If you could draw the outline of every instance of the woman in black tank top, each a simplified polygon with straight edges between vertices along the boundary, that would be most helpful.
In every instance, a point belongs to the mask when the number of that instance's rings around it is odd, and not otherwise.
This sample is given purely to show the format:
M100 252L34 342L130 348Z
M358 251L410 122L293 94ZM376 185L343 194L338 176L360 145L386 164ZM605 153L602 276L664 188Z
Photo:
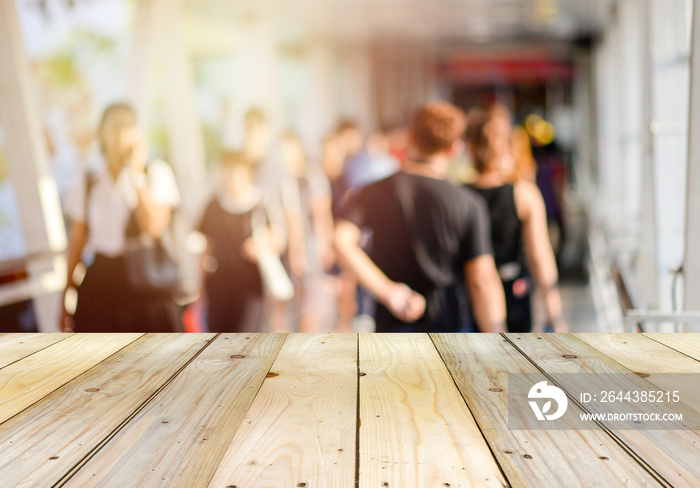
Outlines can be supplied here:
M561 317L561 301L557 286L557 270L547 231L545 209L539 189L533 184L525 181L508 184L505 174L508 167L512 166L511 129L509 115L501 109L488 112L477 110L470 113L468 136L478 176L470 188L482 196L487 203L491 221L491 235L495 261L504 287L507 310L507 326L509 332L530 332L532 328L531 299L534 281L543 299L549 325L557 332L564 332L568 329Z

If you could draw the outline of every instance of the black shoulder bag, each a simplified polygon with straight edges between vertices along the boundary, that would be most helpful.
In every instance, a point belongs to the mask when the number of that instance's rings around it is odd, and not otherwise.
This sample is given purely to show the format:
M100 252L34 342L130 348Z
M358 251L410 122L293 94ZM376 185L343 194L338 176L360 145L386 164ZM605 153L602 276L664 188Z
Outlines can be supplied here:
M139 229L136 220L135 212L132 212L126 233L124 256L128 281L133 288L143 293L166 295L176 298L182 292L180 267L178 262L171 217L171 223L161 236L156 238L147 234Z

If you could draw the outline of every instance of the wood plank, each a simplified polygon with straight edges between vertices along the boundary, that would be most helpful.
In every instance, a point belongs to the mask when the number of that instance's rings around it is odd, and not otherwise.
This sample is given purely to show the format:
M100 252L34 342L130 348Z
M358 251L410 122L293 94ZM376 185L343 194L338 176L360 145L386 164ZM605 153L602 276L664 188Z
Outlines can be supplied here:
M499 487L508 486L471 414L428 335L424 334L360 334L360 369L365 375L360 377L360 410L359 487L453 486L470 487Z
M349 488L354 486L356 461L355 448L358 374L357 365L357 336L353 334L294 334L289 336L272 367L272 372L278 375L266 379L209 486L213 488L236 487L308 487Z
M49 347L35 353L0 370L0 424L29 406L139 338L143 334L74 334L69 337Z
M215 334L148 334L124 348L84 374L55 391L0 426L0 478L5 486L52 486L77 465L115 431L117 431L122 423L140 408L196 354L213 338Z
M626 391L659 390L654 386L628 369L571 334L507 334L508 338L546 373L619 373L619 380L606 376L604 389L614 391ZM698 463L698 447L700 443L700 431L684 430L623 430L621 421L602 421L604 425L633 452L674 486L690 488L700 486L700 463ZM693 423L692 417L698 415L695 411L683 404L683 397L678 404L664 404L663 408L683 412L684 422ZM625 406L626 411L644 413L655 411L659 407L652 403L630 403ZM571 376L557 376L559 385L563 389L575 392L580 385L574 383Z
M526 373L537 377L539 371L507 341L499 334L431 334L436 346L503 470L509 483L514 487L558 488L562 487L619 486L635 487L648 486L669 486L659 482L655 476L633 460L628 453L604 432L599 430L510 430L508 422L508 373ZM569 408L582 412L578 406L569 404Z
M218 336L165 388L76 473L56 486L113 487L200 487L208 484L285 339L285 334L226 334Z
M67 338L71 334L57 333L18 333L14 334L4 334L0 335L0 369L8 365Z
M645 333L643 335L696 359L700 361L700 334L696 333Z
M619 334L587 333L574 335L579 339L588 344L632 371L643 375L647 381L667 391L678 391L683 393L682 402L700 413L700 382L694 373L700 373L700 361L679 352L640 334L633 333Z

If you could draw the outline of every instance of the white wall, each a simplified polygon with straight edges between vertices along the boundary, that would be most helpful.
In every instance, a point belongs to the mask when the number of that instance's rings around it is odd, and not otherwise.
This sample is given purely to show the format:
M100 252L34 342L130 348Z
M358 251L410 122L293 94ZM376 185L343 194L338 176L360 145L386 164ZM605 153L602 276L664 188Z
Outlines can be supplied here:
M636 307L671 311L672 268L683 262L685 236L687 151L688 131L690 28L691 0L618 0L616 12L594 52L595 91L597 96L598 177L595 198L591 203L595 220L602 225L611 258L626 270ZM659 328L664 332L672 329L671 324Z

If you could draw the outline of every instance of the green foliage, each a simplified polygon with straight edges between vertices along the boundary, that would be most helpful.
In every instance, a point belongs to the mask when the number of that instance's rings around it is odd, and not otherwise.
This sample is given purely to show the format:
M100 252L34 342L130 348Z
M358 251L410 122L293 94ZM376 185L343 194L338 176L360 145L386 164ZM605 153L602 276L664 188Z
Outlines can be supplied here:
M39 68L43 76L58 88L65 89L74 84L79 75L75 61L71 54L67 52L61 52L45 59L39 63Z

